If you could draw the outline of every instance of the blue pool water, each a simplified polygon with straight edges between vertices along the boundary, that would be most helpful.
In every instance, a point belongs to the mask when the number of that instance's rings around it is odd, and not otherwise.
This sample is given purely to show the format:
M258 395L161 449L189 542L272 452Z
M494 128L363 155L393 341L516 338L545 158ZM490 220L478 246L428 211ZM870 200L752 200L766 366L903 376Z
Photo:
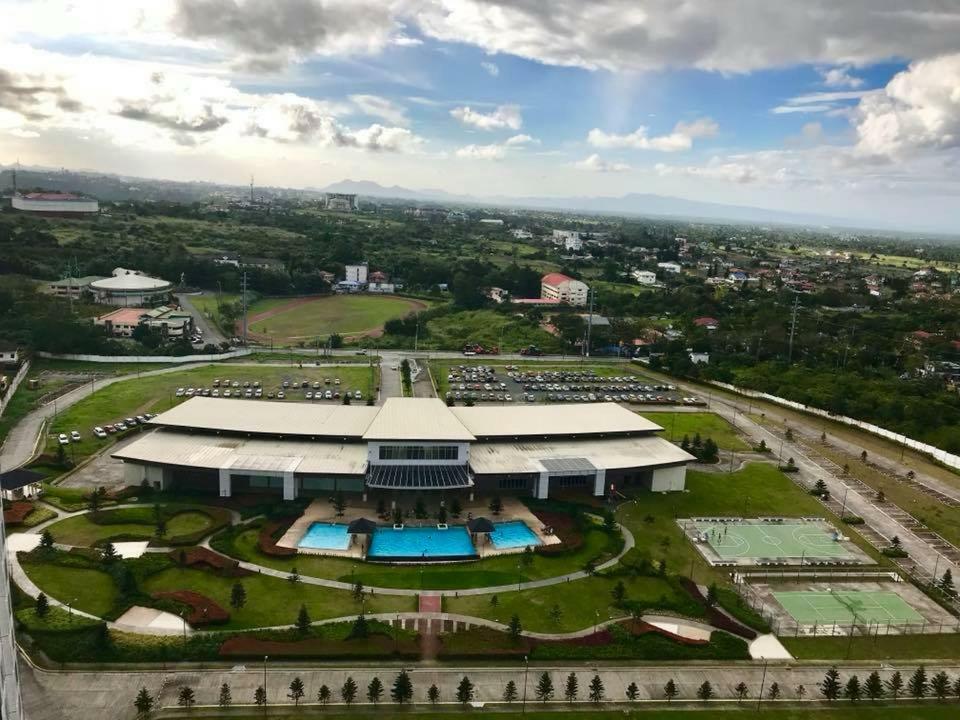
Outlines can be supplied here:
M472 556L477 554L468 532L461 526L452 526L445 530L439 530L434 526L429 527L406 527L400 531L389 528L378 528L374 531L368 553L368 557L445 557Z
M329 523L313 522L298 543L299 547L318 549L346 550L349 546L350 538L346 525Z
M536 534L522 521L494 523L495 530L490 534L490 538L495 548L500 549L533 546L542 544Z

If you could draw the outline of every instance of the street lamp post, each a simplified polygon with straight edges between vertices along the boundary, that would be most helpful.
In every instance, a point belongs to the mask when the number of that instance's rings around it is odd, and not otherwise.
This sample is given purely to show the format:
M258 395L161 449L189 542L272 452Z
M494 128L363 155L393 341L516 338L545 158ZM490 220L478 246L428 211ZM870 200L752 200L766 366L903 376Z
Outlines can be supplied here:
M266 708L267 696L267 665L268 655L264 655L263 662L263 678L264 700L264 705Z
M522 701L522 712L525 713L525 707L527 696L527 687L528 673L529 663L528 656L525 655L524 658L525 667L524 672L524 681Z
M757 709L759 710L762 700L765 683L765 677L767 672L768 660L764 657L764 662L763 673L761 683L760 690L758 694L757 705Z

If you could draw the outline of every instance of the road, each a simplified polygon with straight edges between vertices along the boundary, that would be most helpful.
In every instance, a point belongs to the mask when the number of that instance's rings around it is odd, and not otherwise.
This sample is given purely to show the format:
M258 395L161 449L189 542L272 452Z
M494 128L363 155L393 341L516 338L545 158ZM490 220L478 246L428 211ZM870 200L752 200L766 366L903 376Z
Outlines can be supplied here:
M193 315L195 326L201 330L205 343L218 345L226 340L226 339L217 326L198 309L196 308L191 299L191 295L185 294L177 295L178 301L183 309Z

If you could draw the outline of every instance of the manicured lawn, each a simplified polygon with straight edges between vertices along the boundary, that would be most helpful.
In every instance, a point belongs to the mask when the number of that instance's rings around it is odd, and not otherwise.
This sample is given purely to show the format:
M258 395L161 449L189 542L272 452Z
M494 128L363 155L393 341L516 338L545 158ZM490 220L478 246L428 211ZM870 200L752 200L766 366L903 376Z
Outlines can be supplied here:
M829 659L872 660L919 659L960 659L960 636L954 633L937 635L916 635L865 637L854 637L851 645L849 637L834 637L800 638L782 637L780 642L798 659L806 660Z
M147 592L159 591L192 590L213 599L232 614L230 622L217 628L235 629L294 624L301 604L306 604L312 620L334 617L359 615L362 605L354 600L350 592L333 590L327 588L300 583L295 584L285 580L262 575L253 575L239 579L247 591L247 603L240 611L233 611L229 604L233 579L220 577L212 573L190 569L172 568L148 577L142 587ZM367 613L412 611L416 609L415 597L376 595L368 598L363 607Z
M122 536L135 536L147 540L154 539L155 525L152 520L152 509L144 508L144 515L149 515L150 519L144 518L144 522L137 522L100 524L92 521L87 514L66 519L50 525L49 530L56 542L76 546L92 546L105 539ZM213 525L213 521L210 516L200 512L187 510L176 514L167 521L167 532L165 537L172 537L199 532ZM112 511L106 510L102 515L110 515Z
M588 560L613 554L617 547L608 535L599 529L586 532L582 547L568 554L555 557L535 555L532 564L518 568L519 555L503 556L467 563L431 565L399 566L381 565L314 555L304 555L293 558L280 558L263 554L257 549L258 530L252 529L239 534L233 544L231 554L240 559L278 569L288 571L295 565L301 575L356 582L375 587L398 587L439 590L494 586L507 584L556 576L582 569Z
M346 335L365 333L379 330L387 320L403 317L407 314L428 307L425 302L402 297L359 294L355 295L337 295L321 297L299 305L296 298L273 298L259 301L250 308L250 332L281 344L291 343L296 344L311 338L322 337L335 333ZM286 305L291 307L265 319L257 319L257 314L277 310Z
M818 502L773 466L765 463L752 463L736 473L713 473L690 470L687 474L687 492L659 494L638 490L630 494L635 501L626 503L617 510L617 518L633 532L637 544L631 555L645 555L654 562L666 558L669 571L689 575L692 571L697 582L715 581L729 583L728 569L710 567L683 534L675 519L699 516L782 516L786 517L823 516L839 528L840 522ZM856 533L849 533L853 540L873 557L879 557Z
M497 594L497 605L492 604L490 595L444 598L444 610L448 612L482 617L507 624L515 613L519 616L524 629L539 632L568 632L590 627L597 621L604 621L611 618L629 616L627 611L614 607L611 594L617 579L598 576L525 591ZM654 577L625 577L621 578L626 586L628 599L656 605L661 598L665 598L664 610L669 602L688 602L680 591L663 579ZM554 605L559 606L561 613L559 623L549 616Z
M750 450L750 446L738 435L736 431L727 420L713 413L707 412L686 413L682 412L645 412L641 415L664 428L663 437L678 443L687 435L691 441L698 432L702 439L712 438L721 449L740 451Z
M93 426L116 423L126 417L149 412L161 412L187 399L174 396L179 387L212 387L212 380L226 378L239 381L260 381L265 393L280 389L283 380L306 380L311 382L336 377L341 379L340 391L360 389L365 399L372 396L378 381L378 368L374 367L372 372L367 366L315 367L276 367L245 365L210 364L199 368L155 376L136 378L112 384L75 404L50 422L47 451L54 454L57 450L57 435L75 430L81 432L82 440L64 447L68 457L77 462L111 443L116 435L100 441L92 435ZM263 399L259 402L285 402L304 401L303 391L289 391L285 401Z
M23 568L32 581L47 595L64 603L72 602L73 607L101 617L113 607L117 594L117 589L111 577L107 573L96 570L41 563L23 563Z

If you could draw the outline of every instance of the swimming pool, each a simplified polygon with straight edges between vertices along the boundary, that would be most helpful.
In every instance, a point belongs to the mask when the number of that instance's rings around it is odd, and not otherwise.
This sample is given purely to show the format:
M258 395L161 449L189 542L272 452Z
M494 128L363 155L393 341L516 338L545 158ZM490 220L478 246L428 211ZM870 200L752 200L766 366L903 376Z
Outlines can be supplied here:
M311 549L346 550L350 543L350 536L346 525L329 523L313 522L298 543L299 547Z
M524 521L510 521L508 522L494 523L495 530L490 535L490 540L496 549L505 549L540 545L542 543L538 536L533 532Z
M406 527L399 530L391 528L377 528L373 533L367 557L426 558L472 557L477 554L468 532L463 526L452 526L445 530L437 529L435 525L427 527Z

